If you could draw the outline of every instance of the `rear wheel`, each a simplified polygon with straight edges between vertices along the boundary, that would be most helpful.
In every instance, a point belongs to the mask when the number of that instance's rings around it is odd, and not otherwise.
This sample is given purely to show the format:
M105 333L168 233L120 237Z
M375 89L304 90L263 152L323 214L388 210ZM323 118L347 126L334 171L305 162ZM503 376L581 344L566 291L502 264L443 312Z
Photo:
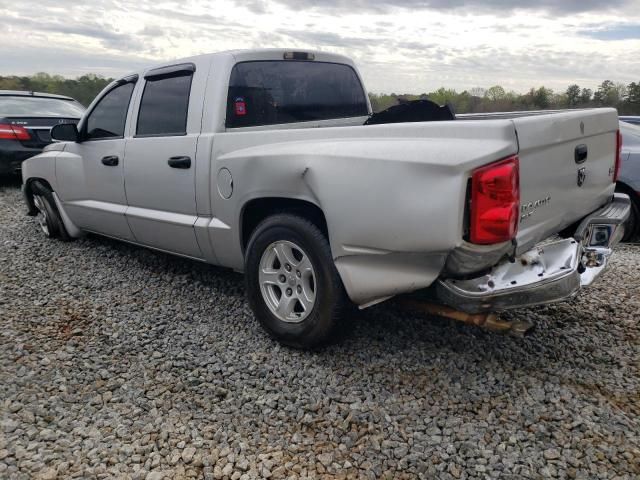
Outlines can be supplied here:
M37 223L44 235L50 238L58 238L62 240L67 241L71 239L66 229L56 206L52 191L39 184L34 184L32 188L33 194L33 202L37 212L35 216Z
M299 348L312 348L328 342L341 324L343 314L349 302L342 283L333 261L328 240L315 224L301 217L289 214L279 214L264 220L252 234L246 253L246 278L249 303L256 317L269 334L284 344Z

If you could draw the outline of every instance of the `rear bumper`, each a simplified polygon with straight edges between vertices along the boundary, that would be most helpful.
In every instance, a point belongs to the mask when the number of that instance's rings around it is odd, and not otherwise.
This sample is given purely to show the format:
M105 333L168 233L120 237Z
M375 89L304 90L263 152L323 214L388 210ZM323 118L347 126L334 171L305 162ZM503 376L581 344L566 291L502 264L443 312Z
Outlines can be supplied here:
M630 208L630 198L623 194L616 194L608 205L586 217L581 223L572 238L540 244L512 261L506 260L498 264L483 276L464 280L449 279L439 280L436 287L437 295L440 301L462 311L473 313L503 310L562 301L575 295L584 286L590 285L606 268L614 247L624 235L624 223L629 216Z

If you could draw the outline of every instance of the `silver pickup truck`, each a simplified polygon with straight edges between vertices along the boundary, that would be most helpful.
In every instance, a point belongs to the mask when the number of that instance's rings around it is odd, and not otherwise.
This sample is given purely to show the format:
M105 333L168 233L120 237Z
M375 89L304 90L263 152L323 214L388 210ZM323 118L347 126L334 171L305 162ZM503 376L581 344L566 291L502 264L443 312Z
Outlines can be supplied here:
M188 58L140 71L113 82L95 99L78 125L62 124L52 128L52 138L60 140L23 164L23 190L30 215L35 215L44 234L66 240L91 232L246 273L248 299L256 316L269 333L289 346L312 347L328 340L351 304L364 308L400 294L426 290L444 305L472 314L564 300L595 279L605 266L629 213L629 197L613 193L619 165L620 140L617 113L612 109L594 109L542 115L506 115L485 119L471 117L439 121L367 124L372 110L358 70L348 58L323 52L293 52L279 49L225 52Z

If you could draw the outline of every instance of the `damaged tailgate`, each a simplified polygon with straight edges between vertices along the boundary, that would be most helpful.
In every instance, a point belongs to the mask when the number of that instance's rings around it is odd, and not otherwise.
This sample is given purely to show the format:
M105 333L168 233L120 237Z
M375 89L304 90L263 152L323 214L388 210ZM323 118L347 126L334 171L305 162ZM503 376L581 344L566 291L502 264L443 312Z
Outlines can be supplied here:
M614 191L614 175L618 121L617 111L613 109L589 109L511 119L515 126L519 147L521 204L520 221L517 238L518 254L522 253L538 242L558 232L589 214L609 201Z

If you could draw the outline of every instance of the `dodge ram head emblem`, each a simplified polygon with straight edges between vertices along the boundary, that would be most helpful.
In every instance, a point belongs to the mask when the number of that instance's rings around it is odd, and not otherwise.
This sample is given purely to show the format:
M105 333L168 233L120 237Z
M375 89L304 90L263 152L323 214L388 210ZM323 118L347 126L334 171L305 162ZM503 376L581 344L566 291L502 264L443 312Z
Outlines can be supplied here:
M579 187L583 186L584 183L586 179L586 168L583 167L578 170L577 179L577 184Z

